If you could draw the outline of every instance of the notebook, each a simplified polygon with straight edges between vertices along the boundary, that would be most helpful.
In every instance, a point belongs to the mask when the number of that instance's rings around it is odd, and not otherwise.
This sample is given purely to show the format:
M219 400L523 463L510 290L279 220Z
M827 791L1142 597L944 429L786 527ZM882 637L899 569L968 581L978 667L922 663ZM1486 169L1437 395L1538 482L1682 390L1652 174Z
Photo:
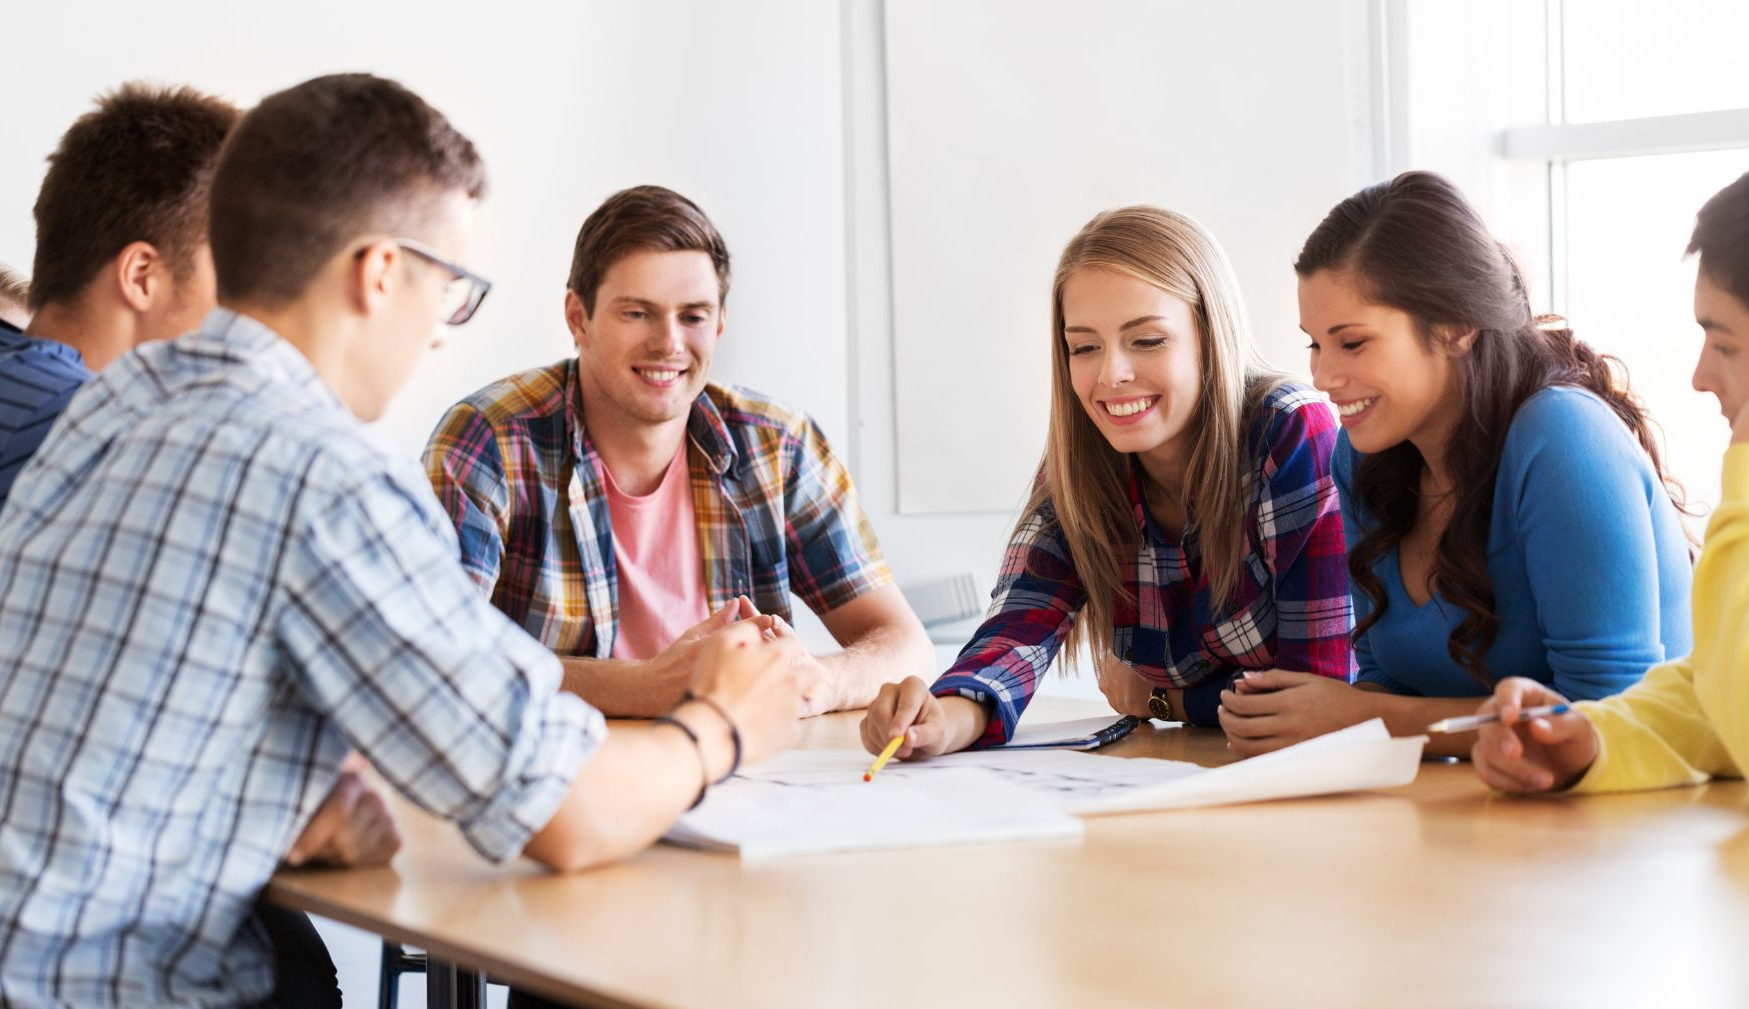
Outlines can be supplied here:
M1134 716L1123 716L1113 721L1110 715L1083 719L1034 725L1019 725L1012 737L1001 749L1008 750L1047 749L1092 750L1109 744L1131 733L1143 720Z

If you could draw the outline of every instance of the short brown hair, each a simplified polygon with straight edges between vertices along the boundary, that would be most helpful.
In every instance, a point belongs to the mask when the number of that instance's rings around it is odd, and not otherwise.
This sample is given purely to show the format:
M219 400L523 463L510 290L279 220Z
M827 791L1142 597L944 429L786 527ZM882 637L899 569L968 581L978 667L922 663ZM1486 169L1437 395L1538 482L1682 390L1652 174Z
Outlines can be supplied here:
M567 287L581 298L586 313L593 314L595 298L608 270L626 255L642 251L701 251L710 256L719 281L719 303L725 303L730 284L730 257L723 238L704 212L688 198L661 186L647 185L626 189L612 195L585 220L578 234Z
M1749 307L1749 174L1748 172L1710 198L1698 213L1695 227L1685 254L1700 254L1699 268L1715 283L1729 291Z
M477 200L485 194L485 170L474 145L423 99L398 83L366 74L341 74L316 78L268 97L244 117L224 151L213 181L210 231L219 297L283 303L300 297L325 264L359 236L376 232L403 232L421 227L444 195L458 190Z
M50 164L35 205L36 243L30 308L74 300L106 264L132 242L147 241L164 254L173 273L185 277L206 237L207 201L213 170L226 136L238 121L239 109L223 100L186 87L160 87L133 81L98 99L97 107L76 120L48 160Z

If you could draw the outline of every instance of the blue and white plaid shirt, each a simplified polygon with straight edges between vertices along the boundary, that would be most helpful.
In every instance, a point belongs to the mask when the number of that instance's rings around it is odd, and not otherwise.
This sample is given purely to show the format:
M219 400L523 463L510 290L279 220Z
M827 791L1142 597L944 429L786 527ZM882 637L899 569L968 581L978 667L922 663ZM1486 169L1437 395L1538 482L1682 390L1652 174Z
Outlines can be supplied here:
M557 694L559 661L490 606L459 567L455 533L418 469L377 449L300 353L255 320L217 309L197 333L123 357L75 397L0 512L0 1005L215 1006L260 1001L272 991L269 948L249 909L290 843L332 785L347 747L360 749L392 785L432 812L454 820L483 855L510 858L556 810L577 768L606 734L600 715L574 696Z

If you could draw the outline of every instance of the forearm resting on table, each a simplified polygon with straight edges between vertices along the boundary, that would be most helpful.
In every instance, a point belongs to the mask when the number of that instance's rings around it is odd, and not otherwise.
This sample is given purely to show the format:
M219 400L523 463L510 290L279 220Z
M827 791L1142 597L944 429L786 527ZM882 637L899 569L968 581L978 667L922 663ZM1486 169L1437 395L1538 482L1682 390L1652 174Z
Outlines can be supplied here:
M697 797L706 773L697 746L674 726L661 724L613 728L608 738L580 768L556 814L525 846L524 854L561 872L574 872L617 860L640 850L657 840ZM686 717L687 724L699 735L712 779L728 771L733 751L725 730L708 717Z
M672 682L652 676L649 664L634 660L561 657L563 676L561 688L581 697L608 717L623 718L648 718L671 711L683 698L688 683L677 679Z
M907 676L918 676L928 681L935 672L934 648L921 624L914 621L908 626L902 623L872 629L850 642L841 651L819 656L818 661L825 672L832 703L826 710L848 710L866 707L884 684L899 682Z

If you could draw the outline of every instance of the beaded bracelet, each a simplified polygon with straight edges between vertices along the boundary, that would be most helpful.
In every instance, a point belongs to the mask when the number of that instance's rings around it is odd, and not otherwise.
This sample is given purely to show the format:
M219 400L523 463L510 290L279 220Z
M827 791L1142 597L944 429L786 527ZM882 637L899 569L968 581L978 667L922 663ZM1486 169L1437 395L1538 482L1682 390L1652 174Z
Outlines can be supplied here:
M683 722L668 715L660 715L652 718L651 722L670 725L679 729L694 745L701 768L701 786L697 796L688 808L689 811L695 808L702 802L711 783L707 760L702 744L694 730Z
M698 695L688 690L684 696L683 702L696 701L708 706L720 717L728 728L733 748L733 760L727 773L715 783L719 784L736 774L742 758L742 741L737 727L723 707L710 698Z

